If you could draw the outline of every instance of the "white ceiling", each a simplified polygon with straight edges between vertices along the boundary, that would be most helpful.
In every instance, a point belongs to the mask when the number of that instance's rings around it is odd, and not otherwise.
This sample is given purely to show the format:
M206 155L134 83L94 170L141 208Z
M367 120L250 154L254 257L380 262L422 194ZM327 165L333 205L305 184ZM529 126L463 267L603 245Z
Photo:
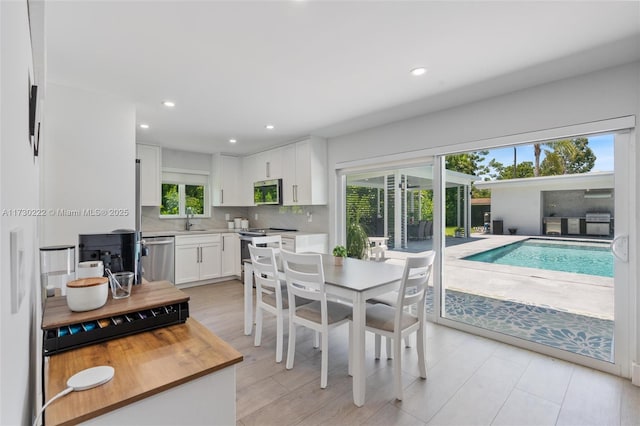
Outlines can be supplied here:
M312 134L331 137L558 79L640 59L640 2L477 2L383 1L47 1L45 8L47 81L109 93L135 102L138 123L149 123L150 130L137 129L137 141L199 152L253 153ZM417 66L428 67L428 74L414 78L408 71ZM178 104L171 111L160 104L167 98ZM265 130L266 123L274 123L275 130ZM228 141L231 137L239 141L233 146Z

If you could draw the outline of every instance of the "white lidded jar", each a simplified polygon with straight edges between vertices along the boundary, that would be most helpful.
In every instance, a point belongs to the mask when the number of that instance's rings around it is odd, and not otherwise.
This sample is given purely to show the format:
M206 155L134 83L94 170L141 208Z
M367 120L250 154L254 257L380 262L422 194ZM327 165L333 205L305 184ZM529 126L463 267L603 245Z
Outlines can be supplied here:
M66 293L67 304L70 310L77 312L87 311L97 309L103 306L107 301L109 285L108 284L109 280L105 277L89 277L71 281L66 284Z

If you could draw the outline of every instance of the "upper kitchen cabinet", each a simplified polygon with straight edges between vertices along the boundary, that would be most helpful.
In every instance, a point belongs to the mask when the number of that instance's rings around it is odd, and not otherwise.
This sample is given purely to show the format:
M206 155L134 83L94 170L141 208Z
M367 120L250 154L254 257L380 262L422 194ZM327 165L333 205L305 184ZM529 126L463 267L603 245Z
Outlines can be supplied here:
M211 197L213 206L241 206L246 205L242 192L242 158L219 154L214 154L212 161L212 176Z
M310 137L309 139L289 145L283 148L282 163L286 165L283 169L283 205L326 205L328 197L327 154L327 147L326 140L316 137Z
M141 144L136 144L137 153L137 157L140 161L140 200L142 206L161 206L161 168L162 166L161 147Z
M282 178L283 171L282 170L282 148L273 149L253 155L253 165L255 168L255 181L260 181L265 180Z

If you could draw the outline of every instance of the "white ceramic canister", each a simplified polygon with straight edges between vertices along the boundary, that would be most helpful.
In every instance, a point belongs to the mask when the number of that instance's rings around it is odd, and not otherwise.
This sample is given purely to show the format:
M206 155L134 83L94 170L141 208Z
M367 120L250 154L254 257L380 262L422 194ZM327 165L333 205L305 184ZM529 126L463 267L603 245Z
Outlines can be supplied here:
M238 217L236 218L234 218L234 225L235 229L241 229L242 222L242 218Z
M235 226L234 227L234 223L233 221L229 221L228 224L228 229L233 230Z
M92 277L102 277L104 274L104 267L102 261L87 261L83 262L79 262L77 270L76 277L78 279Z
M245 229L243 230L249 229L249 223L248 219L242 219L241 222L241 229Z

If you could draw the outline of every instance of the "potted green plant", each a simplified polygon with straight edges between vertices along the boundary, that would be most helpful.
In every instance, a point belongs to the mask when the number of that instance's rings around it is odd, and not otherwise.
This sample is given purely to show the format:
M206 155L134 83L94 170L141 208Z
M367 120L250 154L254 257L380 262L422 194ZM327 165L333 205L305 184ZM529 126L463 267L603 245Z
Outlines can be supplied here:
M334 261L336 266L342 266L343 264L343 258L348 256L347 255L347 250L345 246L341 245L338 245L334 247L332 252L334 257Z
M454 231L454 237L456 238L460 238L464 236L464 229L460 227L456 227Z

